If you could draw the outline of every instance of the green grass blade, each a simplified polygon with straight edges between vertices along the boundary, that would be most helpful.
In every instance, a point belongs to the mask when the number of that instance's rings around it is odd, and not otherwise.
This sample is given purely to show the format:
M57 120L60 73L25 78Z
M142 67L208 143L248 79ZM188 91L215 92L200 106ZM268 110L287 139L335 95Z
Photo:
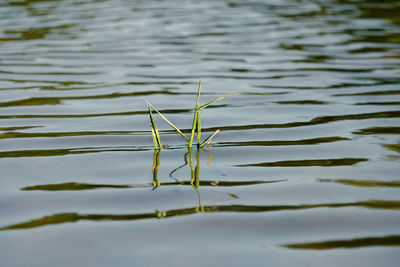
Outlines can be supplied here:
M210 142L211 142L213 138L220 130L219 129L216 131L211 135L204 141L202 141L204 142L200 144L200 147L202 147L206 144L210 144Z
M206 104L199 107L199 110L201 110L221 100L225 99L225 98L234 94L236 93L230 93L228 94L227 94L211 102Z
M192 147L193 140L196 127L198 123L199 115L199 102L201 87L201 80L199 83L197 95L196 100L195 111L192 125L191 134L188 146L191 147Z
M194 135L195 130L197 123L198 116L199 110L196 109L195 112L193 120L192 128L189 142L188 147L191 148L192 146Z
M153 128L151 129L152 133L153 141L155 150L158 150L158 146L156 136L154 132L154 129Z
M201 80L200 80L198 88L197 96L196 101L196 110L199 106L199 102L201 87Z
M166 122L178 132L181 136L185 138L185 140L189 141L189 139L171 122L163 115L152 105L147 100L146 102L147 104L163 118Z
M197 124L196 129L197 127L197 143L198 147L200 145L201 133L201 122L200 111L198 111Z
M158 130L155 122L150 108L149 107L149 112L151 124L153 140L154 146L156 150L161 149L161 143Z

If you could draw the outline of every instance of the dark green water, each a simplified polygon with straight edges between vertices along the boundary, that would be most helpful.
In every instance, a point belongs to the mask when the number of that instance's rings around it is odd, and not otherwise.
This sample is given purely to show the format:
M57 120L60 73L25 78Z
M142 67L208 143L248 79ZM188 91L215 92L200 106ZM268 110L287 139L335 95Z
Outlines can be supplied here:
M400 3L396 1L316 0L188 1L62 0L1 0L0 8L0 266L318 266L397 266L400 259L400 119ZM201 105L232 91L236 94L202 111L203 138L221 128L211 146L201 150L187 151L186 142L156 115L162 141L168 146L159 153L154 152L145 99L151 102L189 136L197 87L200 78L203 83Z

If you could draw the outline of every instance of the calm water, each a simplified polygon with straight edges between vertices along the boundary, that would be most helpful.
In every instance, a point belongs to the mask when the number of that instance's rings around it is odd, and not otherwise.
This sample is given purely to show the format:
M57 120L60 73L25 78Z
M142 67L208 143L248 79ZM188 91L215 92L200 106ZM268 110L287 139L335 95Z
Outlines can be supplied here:
M400 259L400 153L400 5L398 1L316 0L143 1L107 0L1 0L0 9L0 266L17 266L397 266ZM168 146L159 153L154 153L145 99L151 102L189 136L197 86L201 78L203 83L201 105L229 92L238 93L202 111L203 138L221 128L210 147L189 153L184 140L156 115L162 141Z

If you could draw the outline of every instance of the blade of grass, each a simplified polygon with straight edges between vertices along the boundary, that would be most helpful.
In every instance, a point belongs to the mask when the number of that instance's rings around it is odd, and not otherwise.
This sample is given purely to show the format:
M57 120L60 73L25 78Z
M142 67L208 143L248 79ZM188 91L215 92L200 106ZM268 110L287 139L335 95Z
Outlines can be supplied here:
M158 130L155 122L150 108L149 107L149 112L151 124L153 140L154 146L156 150L161 149L161 143Z
M198 117L198 113L199 113L197 109L196 108L193 120L192 128L190 138L188 145L188 147L190 147L191 149L192 146L194 134L197 122Z
M199 148L200 144L201 140L200 141L201 137L201 122L200 111L198 111L197 126L196 125L197 131L197 145Z
M220 131L219 129L217 130L204 141L200 144L200 147L202 147L206 144L208 143L209 145L215 135Z
M197 95L196 102L196 108L198 108L199 104L200 93L201 89L201 79L199 82Z
M201 80L199 83L197 95L195 109L194 117L192 127L191 134L188 146L191 147L192 147L193 140L196 127L199 116L199 102L201 87Z
M188 141L190 140L171 122L163 115L152 105L147 101L145 100L147 104L163 118L168 124L172 127L183 137Z
M158 147L155 132L154 134L154 130L152 127L151 131L152 131L153 142L155 150L158 150Z
M234 94L236 93L230 93L228 94L227 94L213 101L199 107L199 110L201 110L219 101L224 99L229 96Z

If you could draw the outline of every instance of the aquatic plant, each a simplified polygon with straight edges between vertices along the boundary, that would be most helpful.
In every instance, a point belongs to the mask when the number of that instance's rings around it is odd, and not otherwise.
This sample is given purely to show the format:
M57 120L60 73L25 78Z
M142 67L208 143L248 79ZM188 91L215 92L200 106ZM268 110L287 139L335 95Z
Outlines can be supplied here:
M149 111L151 126L153 141L155 150L161 150L162 145L157 127L152 114L152 109L156 112L174 129L188 142L188 146L190 149L193 145L193 141L196 130L197 130L197 146L198 148L202 147L207 144L209 145L214 137L220 130L217 130L202 142L201 141L201 124L200 111L217 102L235 93L230 93L220 97L217 99L206 104L200 106L199 103L201 87L201 80L199 83L194 111L194 115L192 124L191 133L189 138L185 136L179 128L178 128L171 122L159 111L150 103L146 101L149 107Z

